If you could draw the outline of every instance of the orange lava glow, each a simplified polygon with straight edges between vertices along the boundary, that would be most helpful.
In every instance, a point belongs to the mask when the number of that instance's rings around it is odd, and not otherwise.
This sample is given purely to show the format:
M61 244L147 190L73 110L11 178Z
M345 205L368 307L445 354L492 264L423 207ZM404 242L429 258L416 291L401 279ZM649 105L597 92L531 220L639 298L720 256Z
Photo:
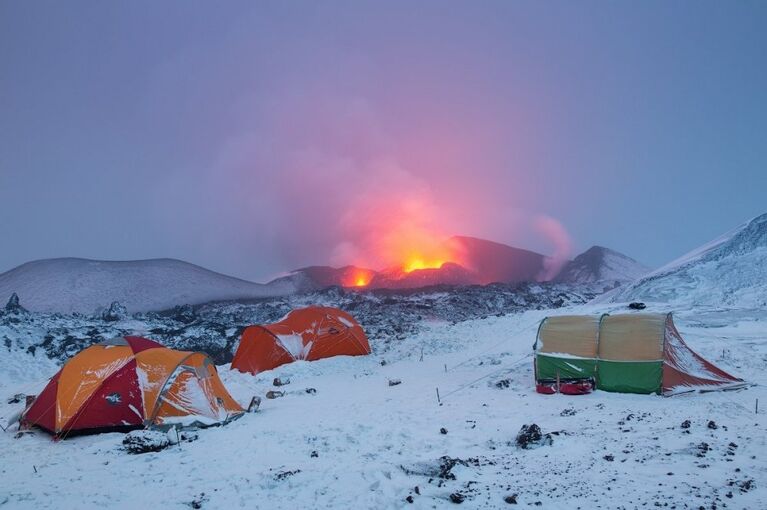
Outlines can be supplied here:
M353 268L344 277L342 284L345 287L355 287L359 288L368 286L373 276L373 272L367 269Z
M416 270L429 269L436 269L441 268L445 261L441 260L425 260L421 258L416 257L409 260L404 263L402 268L405 273L409 273Z

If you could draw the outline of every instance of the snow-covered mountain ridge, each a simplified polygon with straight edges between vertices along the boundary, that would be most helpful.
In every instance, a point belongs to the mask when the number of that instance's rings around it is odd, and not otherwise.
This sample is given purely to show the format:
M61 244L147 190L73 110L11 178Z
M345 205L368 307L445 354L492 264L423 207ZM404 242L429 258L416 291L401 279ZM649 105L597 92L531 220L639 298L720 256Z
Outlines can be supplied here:
M285 295L294 291L294 287L288 282L279 282L267 285L258 284L214 272L193 264L173 259L156 259L132 261L103 261L73 258L58 258L30 262L0 274L0 303L5 303L13 293L18 294L24 307L31 311L69 313L92 313L100 308L107 308L114 300L125 306L130 313L161 310L184 304L198 304L218 300L226 300Z
M668 303L678 306L706 305L716 307L767 308L767 213L753 219L630 284L596 300L601 301L623 302L636 300Z

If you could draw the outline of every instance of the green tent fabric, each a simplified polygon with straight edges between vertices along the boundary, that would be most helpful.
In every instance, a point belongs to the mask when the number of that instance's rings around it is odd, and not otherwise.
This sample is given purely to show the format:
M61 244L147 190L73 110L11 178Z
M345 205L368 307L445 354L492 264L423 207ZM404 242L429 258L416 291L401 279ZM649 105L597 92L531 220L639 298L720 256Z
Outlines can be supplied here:
M743 386L743 381L730 375L699 356L688 347L675 327L671 314L628 314L608 315L600 316L560 316L548 317L541 322L534 347L536 381L594 378L597 389L616 392L648 394L652 393L667 394L694 389L719 389Z

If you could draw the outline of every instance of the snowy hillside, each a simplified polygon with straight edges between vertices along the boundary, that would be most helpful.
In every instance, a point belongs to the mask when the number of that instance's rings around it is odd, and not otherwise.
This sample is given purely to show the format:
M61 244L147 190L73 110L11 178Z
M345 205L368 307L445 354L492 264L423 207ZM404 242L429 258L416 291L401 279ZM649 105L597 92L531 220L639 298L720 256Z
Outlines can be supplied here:
M750 308L767 308L767 213L749 221L724 235L609 295L601 296L598 300L621 302L637 300L670 303L677 305L702 305Z
M73 437L55 443L42 431L0 433L0 508L27 509L150 507L188 509L246 508L281 509L306 508L458 508L627 509L659 508L756 509L767 505L767 436L764 410L754 414L754 399L767 400L765 316L703 316L693 312L676 317L678 326L692 347L727 371L761 385L734 393L721 392L673 397L596 392L585 396L541 395L534 391L531 348L540 319L549 314L614 312L617 306L586 306L556 310L540 310L457 323L431 322L424 329L386 347L373 341L374 354L367 357L339 357L313 362L297 362L254 376L219 367L219 373L235 399L246 404L254 394L264 399L259 410L225 426L197 431L192 439L159 452L131 456L122 448L123 433ZM15 351L0 356L0 424L24 405L8 401L16 393L37 393L57 367L38 351L35 356ZM522 426L535 423L552 439L541 446L524 449L514 441ZM286 393L273 401L264 395L275 388ZM290 379L289 385L274 388L274 378Z
M281 295L291 293L293 289L289 282L282 282L271 285L262 285L220 274L183 261L171 259L158 259L134 261L101 261L73 258L59 258L42 260L26 263L0 275L0 304L4 304L14 292L19 295L24 308L34 311L69 313L76 312L89 314L100 308L106 308L114 301L118 301L132 313L165 309L184 304L197 304L211 301Z
M27 312L17 307L0 308L0 337L9 351L20 351L35 354L41 351L48 357L62 361L94 343L110 338L128 335L148 336L170 347L185 350L199 350L207 353L218 363L229 363L242 331L247 325L274 322L293 309L314 304L339 307L351 313L360 321L369 337L381 348L419 332L431 321L457 322L493 315L500 315L532 309L555 308L588 302L596 294L576 291L563 284L532 284L508 285L498 284L481 287L446 287L398 292L386 290L359 292L347 292L335 286L319 291L238 302L216 302L195 306L185 305L159 313L152 312L131 314L118 309L105 316L76 315Z
M593 246L567 263L554 280L569 283L596 283L600 282L608 284L622 283L634 281L650 271L650 269L633 259L611 249L599 246Z

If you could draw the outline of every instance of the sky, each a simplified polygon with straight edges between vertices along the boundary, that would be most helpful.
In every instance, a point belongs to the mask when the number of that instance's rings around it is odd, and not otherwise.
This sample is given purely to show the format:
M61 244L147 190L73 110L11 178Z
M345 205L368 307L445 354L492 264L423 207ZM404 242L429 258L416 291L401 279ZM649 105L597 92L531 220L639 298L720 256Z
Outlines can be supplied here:
M393 245L426 243L453 235L472 235L546 253L573 256L595 244L613 248L655 268L767 210L767 3L755 1L539 2L364 1L204 2L170 0L161 2L0 2L0 272L34 259L66 256L116 260L173 257L260 282L304 265L353 263L378 268L392 263Z

